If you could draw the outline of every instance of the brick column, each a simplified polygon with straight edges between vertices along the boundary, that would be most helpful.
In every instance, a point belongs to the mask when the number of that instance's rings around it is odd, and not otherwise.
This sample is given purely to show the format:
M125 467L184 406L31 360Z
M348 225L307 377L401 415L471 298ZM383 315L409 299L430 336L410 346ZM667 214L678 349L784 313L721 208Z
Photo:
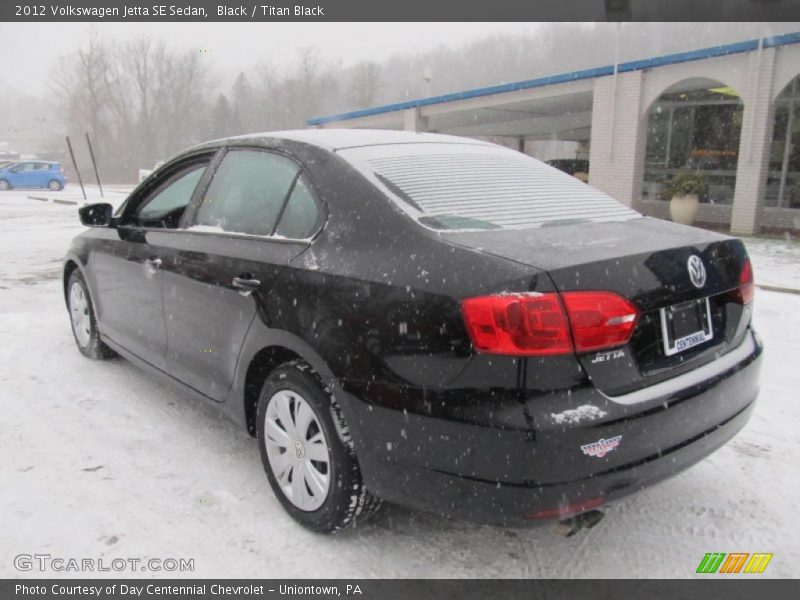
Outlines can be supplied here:
M765 48L760 51L752 52L748 58L746 89L740 91L744 105L740 144L737 165L737 174L731 221L731 233L749 236L758 232L766 185L767 174L773 130L773 109L772 94L776 52L776 48Z
M616 74L616 84L613 75L596 79L594 86L591 130L589 183L628 206L635 206L641 196L646 136L646 117L642 117L643 70Z
M427 119L421 115L419 108L412 108L403 110L404 130L408 131L425 132L427 129Z

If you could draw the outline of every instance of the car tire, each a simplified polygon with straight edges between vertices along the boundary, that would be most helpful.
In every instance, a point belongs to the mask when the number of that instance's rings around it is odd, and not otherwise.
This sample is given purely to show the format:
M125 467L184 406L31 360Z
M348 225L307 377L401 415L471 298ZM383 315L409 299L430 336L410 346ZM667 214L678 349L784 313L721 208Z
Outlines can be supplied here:
M79 270L75 269L69 277L67 287L67 303L72 329L73 336L80 352L86 357L97 360L109 359L116 355L100 338L91 297L85 281Z
M60 181L53 179L48 184L48 189L52 191L59 191L63 189L63 186Z
M6 191L11 189L11 186L9 182L5 179L0 179L0 191Z
M299 523L308 529L320 533L333 533L373 515L381 507L381 500L371 495L365 488L348 429L334 397L307 363L297 360L279 366L267 377L260 394L257 415L257 434L263 466L274 493L286 511Z

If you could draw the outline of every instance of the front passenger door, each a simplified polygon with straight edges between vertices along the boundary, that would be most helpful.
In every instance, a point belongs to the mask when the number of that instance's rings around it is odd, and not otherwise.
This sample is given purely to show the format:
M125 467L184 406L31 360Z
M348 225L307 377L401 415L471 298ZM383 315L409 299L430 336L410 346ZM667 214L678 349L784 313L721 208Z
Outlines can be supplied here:
M124 209L114 236L100 244L92 259L95 278L98 317L103 333L123 348L161 370L166 370L166 356L167 338L162 299L162 260L163 248L178 231L178 225L212 157L205 155L182 161L169 168L139 196L131 199Z

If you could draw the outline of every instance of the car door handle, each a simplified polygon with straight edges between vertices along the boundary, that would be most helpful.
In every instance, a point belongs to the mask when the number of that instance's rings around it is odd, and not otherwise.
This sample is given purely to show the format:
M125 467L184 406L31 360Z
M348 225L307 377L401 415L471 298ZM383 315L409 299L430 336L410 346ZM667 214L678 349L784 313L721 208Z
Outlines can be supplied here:
M149 258L145 260L145 264L153 269L158 269L160 268L162 264L162 260L159 258Z
M232 281L233 287L239 290L239 293L243 296L247 297L254 291L260 287L261 283L258 279L239 277L234 277Z

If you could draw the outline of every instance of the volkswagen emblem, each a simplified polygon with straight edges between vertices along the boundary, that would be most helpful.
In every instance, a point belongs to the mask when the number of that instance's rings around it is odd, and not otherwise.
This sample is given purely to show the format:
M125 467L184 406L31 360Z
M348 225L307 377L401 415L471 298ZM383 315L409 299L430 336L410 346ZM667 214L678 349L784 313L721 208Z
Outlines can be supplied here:
M688 260L687 266L690 279L693 285L697 288L702 288L706 282L706 270L702 260L698 255L692 255Z
M296 455L297 459L303 459L305 456L304 446L301 441L295 439L294 444L294 448Z

